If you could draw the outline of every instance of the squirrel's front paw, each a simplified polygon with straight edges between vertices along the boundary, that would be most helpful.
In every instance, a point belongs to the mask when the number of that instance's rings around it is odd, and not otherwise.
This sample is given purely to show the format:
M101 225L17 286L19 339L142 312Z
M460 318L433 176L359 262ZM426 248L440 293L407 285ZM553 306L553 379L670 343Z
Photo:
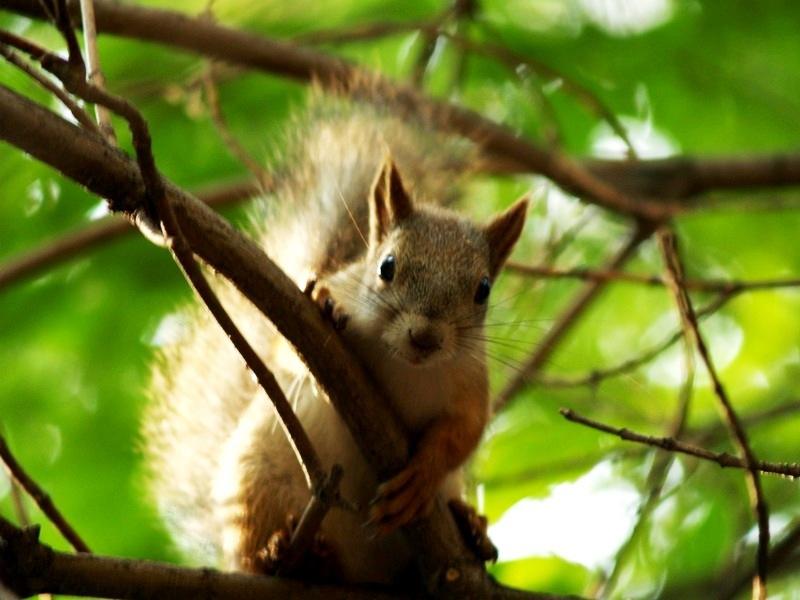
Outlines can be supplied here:
M339 304L335 302L327 286L315 280L310 280L306 286L305 292L319 307L325 316L332 322L335 329L341 331L346 327L349 316Z
M385 534L412 521L425 516L430 513L433 507L441 480L432 470L421 464L412 463L392 479L382 484L378 488L376 496L373 500L368 523L377 527L380 532Z

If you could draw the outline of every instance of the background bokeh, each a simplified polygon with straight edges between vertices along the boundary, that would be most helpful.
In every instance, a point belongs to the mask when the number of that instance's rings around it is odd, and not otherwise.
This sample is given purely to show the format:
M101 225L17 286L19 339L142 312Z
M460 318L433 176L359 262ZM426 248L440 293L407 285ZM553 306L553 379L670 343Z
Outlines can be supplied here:
M621 120L641 158L689 154L751 154L796 150L800 133L800 11L795 1L744 2L645 0L480 0L474 16L445 26L479 44L498 44L530 60L513 68L439 38L427 62L420 63L426 36L412 29L375 39L329 44L324 48L402 81L418 78L428 93L466 105L543 144L556 145L572 155L624 158L626 146L572 85L577 82ZM525 389L493 423L471 466L471 496L489 515L501 560L492 570L503 583L537 590L625 598L703 598L752 568L755 533L742 473L680 457L668 466L661 493L632 534L654 482L649 475L658 454L565 421L556 410L565 405L598 419L654 435L664 435L676 413L684 379L683 354L679 344L640 367L594 385L562 387L542 383ZM95 551L105 554L179 561L146 494L137 433L152 354L170 335L170 318L191 295L167 253L132 234L0 291L0 422L11 447ZM800 448L797 377L800 372L800 290L790 288L739 295L702 324L726 388L743 416L763 415L748 426L755 453L768 460L796 462ZM136 103L150 123L158 166L169 179L189 189L248 176L246 169L228 151L212 121L200 80L207 63L198 57L137 41L101 36L100 50L109 88ZM800 276L800 195L792 189L706 195L675 224L689 276L753 280ZM561 267L601 265L627 236L628 224L561 191L539 177L475 178L462 202L465 211L482 218L530 189L534 205L515 259L532 265L547 261ZM613 282L548 361L544 376L581 376L637 356L669 337L680 325L671 297L663 288ZM102 202L12 147L0 145L0 260L6 260L104 216ZM288 40L317 30L346 29L375 22L432 20L448 7L445 3L342 0L334 2L217 0L210 7L219 23ZM493 390L501 389L582 284L571 280L538 280L508 272L501 277L490 316ZM222 67L217 88L230 131L257 160L268 166L290 114L301 108L309 87L271 76ZM698 367L685 435L719 451L730 450L706 375ZM796 481L764 477L775 538L796 526L800 499ZM61 50L61 41L51 27L0 11L0 26ZM8 64L0 62L0 82L60 111L54 101ZM800 598L796 551L769 588L776 598ZM655 242L647 241L626 268L658 275L663 269ZM198 14L207 9L204 0L142 3ZM0 472L0 514L13 516L9 482ZM67 546L45 521L42 539L59 549ZM244 207L225 212L244 224ZM696 294L700 307L713 296ZM42 517L29 502L33 521Z

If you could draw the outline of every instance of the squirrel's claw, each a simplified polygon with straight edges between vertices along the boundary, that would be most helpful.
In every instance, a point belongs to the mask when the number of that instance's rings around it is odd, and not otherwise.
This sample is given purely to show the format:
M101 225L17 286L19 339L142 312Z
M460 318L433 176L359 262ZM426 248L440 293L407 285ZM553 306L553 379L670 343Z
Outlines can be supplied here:
M381 533L386 534L410 522L429 514L433 507L438 489L438 482L434 476L421 466L412 464L390 480L380 485L373 501L368 524L375 526Z
M339 331L343 330L346 326L349 319L349 316L333 298L328 287L314 280L310 280L306 286L305 291L320 308L325 316L331 321L335 329Z
M290 566L286 565L292 538L297 526L297 521L293 514L288 514L286 521L286 525L273 532L264 548L259 551L254 562L256 572L271 575L280 574L293 576L321 583L336 581L341 578L341 566L334 547L330 544L322 532L317 532L310 547L297 563Z
M286 522L285 526L274 531L270 537L266 545L257 552L253 565L255 571L258 572L271 575L276 573L284 560L289 548L292 535L296 525L296 520L293 514L289 513L286 518Z
M455 521L465 542L478 558L484 561L497 562L498 552L488 535L488 522L486 517L478 513L475 508L464 501L459 499L451 499L448 504Z

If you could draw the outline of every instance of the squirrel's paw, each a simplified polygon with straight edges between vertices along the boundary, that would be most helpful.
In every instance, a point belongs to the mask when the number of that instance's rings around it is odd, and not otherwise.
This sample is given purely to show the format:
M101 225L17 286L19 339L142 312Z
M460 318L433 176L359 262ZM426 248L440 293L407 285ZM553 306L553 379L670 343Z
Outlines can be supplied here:
M275 531L270 537L266 546L257 553L257 561L258 572L270 575L276 574L293 576L306 580L323 583L340 580L341 568L334 549L320 531L316 533L312 542L306 553L291 565L286 564L290 554L291 540L297 525L297 521L293 514L288 514L286 521L286 526Z
M325 316L332 322L335 329L341 331L346 327L349 316L343 309L333 298L328 287L322 283L315 280L311 280L306 284L305 292L320 308Z
M270 575L276 574L285 560L290 544L292 534L296 526L296 520L293 514L289 514L286 519L286 523L285 527L275 530L270 537L266 545L258 551L254 562L255 570L258 572Z
M496 561L498 556L497 549L489 538L487 530L488 524L486 517L478 513L474 507L460 499L453 499L447 502L464 541L477 557L483 561Z
M375 497L371 503L370 515L368 525L375 526L379 532L386 534L412 521L429 514L433 507L441 480L431 469L419 464L412 463L393 478L379 486Z

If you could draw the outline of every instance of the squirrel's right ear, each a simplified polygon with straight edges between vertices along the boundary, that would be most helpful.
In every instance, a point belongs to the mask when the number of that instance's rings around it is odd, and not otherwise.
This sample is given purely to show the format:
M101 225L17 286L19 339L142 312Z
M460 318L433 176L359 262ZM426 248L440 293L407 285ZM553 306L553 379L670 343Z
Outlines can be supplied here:
M380 169L372 185L370 201L370 241L372 246L379 244L392 227L413 213L413 204L400 176L399 172L393 160L387 157Z
M498 273L519 237L524 226L528 205L528 195L526 194L505 211L494 218L484 229L490 252L490 273L492 277Z

